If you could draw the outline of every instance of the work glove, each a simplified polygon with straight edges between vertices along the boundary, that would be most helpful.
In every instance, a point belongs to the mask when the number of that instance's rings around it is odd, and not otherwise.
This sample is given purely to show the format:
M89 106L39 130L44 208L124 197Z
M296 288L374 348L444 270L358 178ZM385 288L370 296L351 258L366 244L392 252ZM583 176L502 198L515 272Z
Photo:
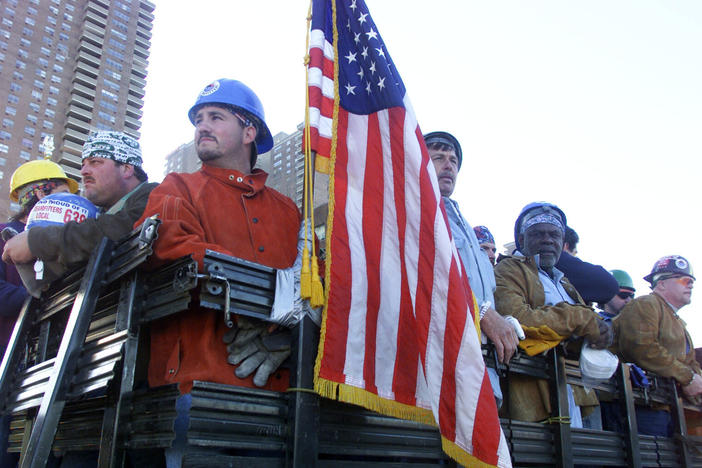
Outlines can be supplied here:
M609 321L602 320L598 318L596 321L598 325L599 329L599 336L596 340L591 340L590 347L597 349L605 349L609 347L613 344L614 338L614 331L612 326Z
M237 320L234 327L225 333L223 340L228 344L227 349L229 353L228 360L230 364L238 366L235 371L236 376L243 379L255 372L252 382L258 387L264 387L271 374L276 371L281 364L291 353L291 333L289 329L280 327L269 333L270 323L237 315Z

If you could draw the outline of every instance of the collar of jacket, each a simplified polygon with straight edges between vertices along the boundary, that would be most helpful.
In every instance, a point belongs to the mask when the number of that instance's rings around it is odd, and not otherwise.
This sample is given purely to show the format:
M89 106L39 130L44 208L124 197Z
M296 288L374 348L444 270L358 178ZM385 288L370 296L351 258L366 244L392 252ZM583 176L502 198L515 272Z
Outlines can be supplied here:
M214 167L203 164L201 171L208 176L216 179L227 185L238 188L246 192L245 195L252 196L263 190L268 176L266 172L256 167L250 174L244 174L239 171L232 169L226 169Z

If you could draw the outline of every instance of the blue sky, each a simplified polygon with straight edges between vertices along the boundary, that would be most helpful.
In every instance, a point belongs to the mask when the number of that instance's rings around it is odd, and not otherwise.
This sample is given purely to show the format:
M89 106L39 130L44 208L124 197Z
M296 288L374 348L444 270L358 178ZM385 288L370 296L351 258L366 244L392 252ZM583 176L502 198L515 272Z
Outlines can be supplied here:
M558 203L581 238L580 258L630 272L640 294L649 291L642 279L657 258L671 253L686 256L702 276L702 251L700 247L702 187L702 3L694 0L669 2L647 0L492 2L467 1L368 0L369 9L405 84L423 131L448 130L463 144L464 160L454 196L470 223L488 225L501 245L511 240L513 223L522 205L538 199ZM214 78L238 78L253 88L262 99L271 131L292 132L303 118L305 34L308 2L283 0L269 2L157 0L142 131L142 143L151 179L161 179L165 155L193 137L186 113L201 88ZM693 291L693 303L681 311L698 346L702 346L701 296Z

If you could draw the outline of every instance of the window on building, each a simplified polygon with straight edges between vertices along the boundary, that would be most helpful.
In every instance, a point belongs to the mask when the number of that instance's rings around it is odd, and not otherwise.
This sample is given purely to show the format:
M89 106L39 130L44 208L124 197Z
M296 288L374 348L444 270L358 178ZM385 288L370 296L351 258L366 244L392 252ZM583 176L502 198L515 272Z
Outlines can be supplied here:
M10 90L13 92L19 92L21 89L21 85L15 82L11 82L13 83L10 83Z
M50 94L54 95L58 95L59 93L59 89L57 87L51 86L50 85L49 90Z
M64 20L69 21L69 22L73 20L73 16L72 15L68 13L63 13L65 14L63 16Z
M111 67L114 68L119 71L122 71L123 67L122 64L109 58L106 58L105 61L106 64Z
M32 140L27 138L23 138L22 141L22 146L28 149L28 150L32 150L33 146L33 144Z
M121 32L118 31L114 29L111 29L112 34L118 38L124 41L128 40L127 39L127 36Z
M8 153L9 151L9 147L5 144L0 144L0 152L4 153Z
M6 17L5 16L2 20L2 24L6 26L10 27L13 25L13 21L10 19Z
M11 106L6 106L5 111L6 114L9 115L15 116L16 114L16 108L15 108Z
M104 73L112 78L116 79L117 80L121 80L121 74L113 71L111 70L104 70Z
M66 10L73 12L74 12L75 8L72 4L68 3L65 6Z
M51 16L48 16L47 19L47 21L51 24L55 26L57 25L57 21L55 17Z
M31 47L31 41L25 38L20 38L20 45L27 48Z
M55 111L47 108L48 109L45 109L44 115L50 118L54 118L55 116Z
M57 15L59 14L59 11L57 7L53 6L49 6L49 9L52 14Z
M29 160L31 157L30 153L24 150L21 150L20 153L20 158L27 160Z
M0 49L5 50L7 50L7 42L3 41L0 40Z
M112 56L117 58L120 60L124 60L124 55L120 52L110 47L107 48L107 53Z
M122 43L120 41L113 39L115 38L110 38L108 42L111 45L123 51L125 50L126 46Z
M113 123L115 123L116 120L115 117L102 111L99 111L98 114L99 117L103 120Z
M71 25L67 23L63 22L62 25L62 30L65 31L70 32L71 30Z
M37 76L42 77L40 78L45 78L46 76L46 71L41 69L36 69L35 74Z
M52 46L53 44L53 39L47 36L43 36L42 41L43 39L43 43L49 46Z
M105 109L111 111L115 112L117 111L117 107L113 104L109 102L102 100L100 100L100 106Z
M128 28L127 25L118 20L113 18L112 21L113 26L114 26L118 29L124 32L128 32Z
M113 12L116 17L128 23L130 20L129 16L117 10Z
M119 92L120 88L119 84L116 83L109 80L105 78L103 78L103 83L110 88Z
M10 128L11 128L14 126L14 122L12 119L8 118L4 118L3 121L3 127Z
M119 100L119 96L116 94L109 91L105 89L102 89L101 92L104 97L107 97L111 99L116 102Z
M55 57L57 61L62 62L62 63L65 62L66 58L65 56L61 54L57 54Z
M41 80L35 79L34 82L34 86L40 90L42 90L44 87L44 82Z
M43 67L48 67L48 60L42 57L39 57L38 59L38 63Z
M52 83L61 83L61 77L60 77L56 75L52 75L51 80Z
M52 27L47 25L44 29L45 33L49 35L49 36L53 36L55 32L55 29Z
M46 47L41 47L41 49L40 50L43 55L47 56L47 57L51 55L51 50Z
M2 157L0 157L0 166L5 166L7 162L6 158Z
M40 109L39 105L37 103L31 102L29 104L30 109L34 112L38 113Z
M17 59L15 64L16 68L22 70L26 69L26 62L25 62L21 60Z
M53 129L53 123L49 121L45 120L43 122L43 127L46 129Z
M55 64L54 63L53 68L54 72L58 73L62 73L63 71L63 67L61 65Z
M27 24L31 26L35 26L36 22L34 19L27 17L25 17L25 24Z
M48 97L47 100L47 104L52 105L50 106L55 106L57 105L57 101L56 99L52 97Z
M24 59L28 59L29 56L26 50L20 48L19 50L18 48L18 55L19 57Z
M27 13L31 15L37 15L37 9L32 7L28 7L27 9Z
M27 117L27 121L32 122L30 123L36 124L38 120L37 116L33 114L28 114Z
M19 102L19 98L16 95L10 94L8 96L8 103L12 104L16 104Z
M19 80L19 81L23 80L23 75L22 73L18 71L14 71L13 73L13 77L15 80Z
M33 29L27 27L23 27L22 32L23 35L26 36L30 37L33 36Z
M26 126L24 129L24 133L29 134L27 135L33 136L36 134L36 130L34 127Z
M3 38L8 39L12 36L11 35L10 31L4 29L0 29L0 37L5 37Z
M11 137L11 133L3 130L0 130L0 140L9 140Z
M69 38L69 36L65 33L61 32L63 33L59 33L59 39L63 41L67 41Z
M32 90L32 97L38 100L41 100L42 96L42 92L38 90Z
M105 124L101 122L99 122L96 124L96 128L100 130L113 130L113 128L109 125Z

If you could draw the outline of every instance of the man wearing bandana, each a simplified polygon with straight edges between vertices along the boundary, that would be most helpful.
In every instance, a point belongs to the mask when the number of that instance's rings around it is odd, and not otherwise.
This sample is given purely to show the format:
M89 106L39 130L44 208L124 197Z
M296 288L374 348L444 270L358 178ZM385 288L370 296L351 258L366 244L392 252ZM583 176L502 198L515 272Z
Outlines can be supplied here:
M547 331L559 337L558 341L572 337L583 337L594 347L600 349L610 346L613 340L612 327L599 317L594 310L587 306L574 287L555 266L561 254L566 223L565 214L554 204L539 202L529 204L523 208L515 224L515 240L517 249L513 256L503 257L495 267L496 285L495 297L497 311L503 315L513 315L524 326ZM510 375L510 396L509 409L511 418L528 421L538 421L547 418L551 412L546 381L529 377ZM578 390L569 391L572 425L580 428L578 406L597 405L596 396L593 401Z
M6 243L2 257L4 261L14 263L28 263L37 258L52 265L52 271L63 271L88 260L93 251L104 236L116 241L131 232L133 224L143 213L150 192L158 184L146 182L148 177L142 169L142 158L140 145L134 138L124 133L115 131L100 131L91 133L83 147L81 172L84 189L82 194L100 209L99 217L78 223L74 222L53 226L36 226L15 236Z
M492 234L486 226L475 226L473 229L481 249L487 254L489 259L494 267L496 260L496 248L494 236Z
M695 351L691 338L678 314L680 309L691 302L691 295L695 280L690 264L684 257L677 255L664 256L656 262L651 273L643 278L651 284L652 293L634 299L625 306L613 321L614 326L619 338L619 353L625 361L633 362L645 370L652 371L661 376L674 378L687 398L694 400L699 399L698 395L702 395L702 372L695 358ZM637 407L636 413L639 431L643 434L663 436L670 436L672 432L672 419L667 408L651 408Z

